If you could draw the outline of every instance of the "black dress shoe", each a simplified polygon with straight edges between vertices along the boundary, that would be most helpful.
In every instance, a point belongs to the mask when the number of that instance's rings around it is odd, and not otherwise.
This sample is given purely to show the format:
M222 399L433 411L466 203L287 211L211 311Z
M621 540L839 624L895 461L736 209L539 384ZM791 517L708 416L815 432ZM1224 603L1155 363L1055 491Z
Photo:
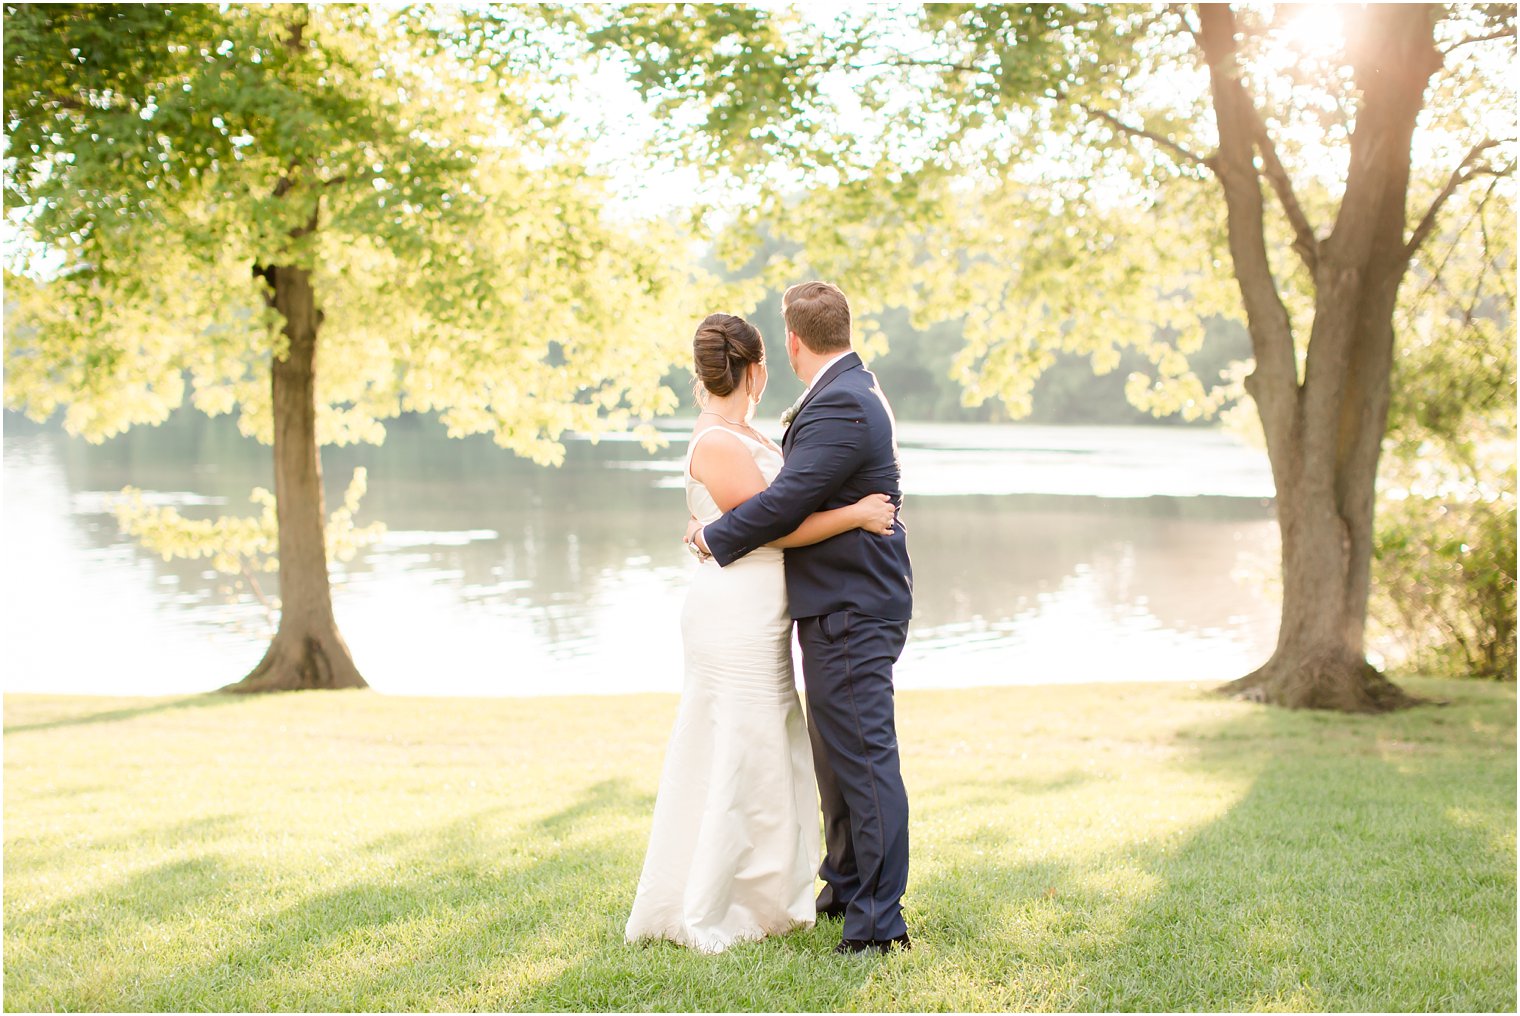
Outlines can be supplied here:
M843 918L847 909L847 905L842 903L834 903L816 909L816 915L818 919L829 918Z
M905 933L889 940L869 940L843 939L834 949L835 954L848 955L871 951L883 955L891 952L895 948L905 951L912 949L909 934Z

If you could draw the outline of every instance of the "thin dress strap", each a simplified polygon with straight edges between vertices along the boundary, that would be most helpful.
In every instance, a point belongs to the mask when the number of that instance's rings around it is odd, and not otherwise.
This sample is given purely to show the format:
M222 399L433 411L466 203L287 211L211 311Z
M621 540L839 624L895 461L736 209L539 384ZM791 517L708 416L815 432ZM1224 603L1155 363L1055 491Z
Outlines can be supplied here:
M688 478L695 480L696 478L691 473L691 465L695 449L700 440L708 434L714 431L721 431L741 440L767 447L764 443L723 426L715 425L704 429L696 434L691 441L688 448L685 472Z

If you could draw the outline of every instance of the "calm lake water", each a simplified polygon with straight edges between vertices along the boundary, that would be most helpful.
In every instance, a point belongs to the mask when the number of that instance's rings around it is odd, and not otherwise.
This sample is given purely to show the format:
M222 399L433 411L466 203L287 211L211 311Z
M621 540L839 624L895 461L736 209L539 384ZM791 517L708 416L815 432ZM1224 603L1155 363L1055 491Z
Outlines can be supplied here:
M916 614L898 676L899 688L1124 680L1216 681L1242 675L1266 659L1276 636L1276 534L1265 455L1217 432L1171 429L904 424L900 428L909 545L915 568ZM374 689L395 694L504 695L678 691L681 684L680 607L693 562L680 542L686 514L680 476L685 434L654 455L630 440L570 441L564 467L547 470L515 458L484 439L451 440L429 419L395 421L384 446L324 450L330 506L359 465L368 467L369 489L358 522L384 521L388 534L335 571L335 611L356 661ZM257 662L272 630L264 607L199 561L166 562L120 535L109 505L128 483L192 516L253 512L247 494L256 485L273 486L269 449L242 438L232 423L188 413L97 446L5 414L0 560L4 575L4 690L158 695L202 691L236 680Z

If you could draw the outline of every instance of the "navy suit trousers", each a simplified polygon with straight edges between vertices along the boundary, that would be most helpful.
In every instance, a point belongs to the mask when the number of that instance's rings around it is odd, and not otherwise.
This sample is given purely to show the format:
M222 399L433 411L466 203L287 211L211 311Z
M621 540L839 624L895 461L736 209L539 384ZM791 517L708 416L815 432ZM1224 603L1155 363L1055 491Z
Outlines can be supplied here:
M901 775L894 715L893 667L905 644L909 621L883 619L844 610L824 615L797 619L797 632L802 651L809 726L825 828L825 857L819 872L827 884L817 900L820 908L845 903L843 938L887 941L907 932L900 903L908 878L908 803Z

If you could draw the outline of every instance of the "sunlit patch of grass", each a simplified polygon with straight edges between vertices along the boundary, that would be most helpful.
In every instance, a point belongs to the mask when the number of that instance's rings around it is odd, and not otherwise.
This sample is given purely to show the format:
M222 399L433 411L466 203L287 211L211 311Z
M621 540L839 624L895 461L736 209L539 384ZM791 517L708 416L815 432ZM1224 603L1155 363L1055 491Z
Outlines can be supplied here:
M669 945L622 942L675 703L673 696L510 700L407 699L362 692L152 700L9 696L5 700L5 999L9 1010L474 1010L1044 1010L1309 1009L1512 1010L1515 1006L1515 700L1513 686L1412 682L1413 688L1452 702L1381 718L1268 711L1180 686L1029 687L899 694L899 728L912 804L913 867L906 907L917 948L885 959L832 956L837 921L708 957Z

